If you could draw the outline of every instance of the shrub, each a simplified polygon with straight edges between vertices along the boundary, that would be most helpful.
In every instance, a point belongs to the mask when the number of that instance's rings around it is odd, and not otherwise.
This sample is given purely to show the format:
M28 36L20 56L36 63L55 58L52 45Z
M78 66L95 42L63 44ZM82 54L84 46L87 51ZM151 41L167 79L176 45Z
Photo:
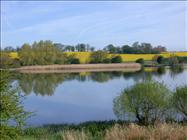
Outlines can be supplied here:
M137 58L136 63L144 64L144 59L142 58L138 59Z
M169 64L169 65L174 66L179 64L179 62L178 57L174 56L172 56L168 58Z
M70 64L80 64L80 60L77 58L73 58L70 60Z
M180 87L178 87L173 95L173 104L176 110L184 115L184 116L187 120L187 85Z
M116 56L112 58L111 61L113 63L121 63L122 61L122 60L121 56Z
M1 53L0 56L1 54L0 61L0 68L6 68L19 67L20 65L20 63L19 59L14 58L16 59L10 57L8 54L9 53Z
M156 63L163 64L164 62L164 57L162 56L158 56L156 60L158 62Z
M111 63L111 59L109 58L107 58L103 60L103 63Z
M179 63L187 63L187 57L178 57Z

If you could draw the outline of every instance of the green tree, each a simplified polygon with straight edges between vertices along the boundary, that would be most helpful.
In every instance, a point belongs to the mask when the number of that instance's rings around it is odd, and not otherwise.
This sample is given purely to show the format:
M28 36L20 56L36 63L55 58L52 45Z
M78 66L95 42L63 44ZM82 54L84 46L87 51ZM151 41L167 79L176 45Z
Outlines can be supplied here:
M2 140L5 140L18 139L21 134L24 124L25 126L25 121L29 114L31 114L25 111L24 112L24 108L22 105L21 99L23 96L18 93L18 89L10 86L10 85L8 82L8 75L6 72L2 71L1 70L0 89L1 96L0 101L0 112L1 110L0 117L0 123L1 127L0 128L0 135ZM15 125L11 125L12 122Z
M91 63L103 63L103 62L107 57L107 53L103 51L99 50L100 51L96 51L91 54Z
M107 45L104 49L104 51L106 51L110 53L116 53L116 47L112 44Z
M18 53L20 58L20 61L22 65L32 65L33 63L33 54L31 46L28 44L27 43L23 44L23 45Z
M176 88L176 90L173 95L173 104L175 109L179 112L183 114L186 119L187 119L187 85L184 86Z
M149 80L145 80L144 82L135 84L135 85L129 88L124 90L121 95L117 97L114 101L114 112L117 116L118 117L122 117L129 114L133 116L139 123L144 124L148 124L153 123L156 121L161 121L167 114L166 115L167 111L168 108L170 91L168 90L166 86L161 83L155 81Z

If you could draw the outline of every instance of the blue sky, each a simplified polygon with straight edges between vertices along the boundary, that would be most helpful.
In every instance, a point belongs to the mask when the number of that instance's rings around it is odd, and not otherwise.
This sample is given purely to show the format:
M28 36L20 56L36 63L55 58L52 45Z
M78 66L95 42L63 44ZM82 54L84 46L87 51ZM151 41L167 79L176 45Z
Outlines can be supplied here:
M34 41L45 40L50 40L64 44L70 44L74 45L78 43L87 43L99 49L111 43L115 45L131 44L136 41L152 43L154 46L159 45L165 45L170 51L176 50L178 51L183 50L187 50L186 35L187 37L187 2L182 1L180 2L166 2L157 1L145 2L136 1L130 2L120 1L116 2L108 1L103 2L95 1L86 2L76 1L52 1L29 2L13 1L3 1L1 4L1 46L19 46L26 42L31 43Z

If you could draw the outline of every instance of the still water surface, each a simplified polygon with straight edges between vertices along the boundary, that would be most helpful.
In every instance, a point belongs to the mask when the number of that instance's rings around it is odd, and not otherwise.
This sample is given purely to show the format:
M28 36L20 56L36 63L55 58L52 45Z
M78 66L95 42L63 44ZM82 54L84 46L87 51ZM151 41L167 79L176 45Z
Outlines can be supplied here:
M29 118L27 122L29 125L36 126L46 124L79 123L87 121L94 121L113 120L118 119L113 112L113 101L124 89L133 85L137 82L139 82L147 78L151 78L162 82L167 85L168 88L172 90L178 86L183 85L187 83L187 70L181 70L177 71L168 69L164 70L159 70L147 69L147 70L136 72L95 72L89 73L85 72L81 73L61 74L57 73L43 74L19 74L21 73L15 75L15 80L21 89L24 94L26 95L26 99L24 101L24 106L27 111L35 112L36 115Z

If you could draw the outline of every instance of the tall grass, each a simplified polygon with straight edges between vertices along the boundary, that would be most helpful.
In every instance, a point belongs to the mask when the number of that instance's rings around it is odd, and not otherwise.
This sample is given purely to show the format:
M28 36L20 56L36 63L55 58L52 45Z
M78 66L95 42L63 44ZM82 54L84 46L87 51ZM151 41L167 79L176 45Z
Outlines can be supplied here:
M149 126L147 127L143 126L139 126L135 124L132 124L128 126L122 126L116 125L110 129L106 131L106 135L104 137L105 140L115 140L113 139L120 140L186 140L187 138L187 126L182 126L175 124L158 124L154 126Z
M167 123L153 125L147 126L141 126L133 123L131 124L122 124L118 123L106 129L100 129L101 135L96 135L92 134L89 130L83 128L79 130L77 129L65 129L60 130L55 133L51 134L45 132L39 137L33 137L33 139L58 140L187 140L187 125L185 124L175 124L177 123L169 124L165 124ZM27 139L32 139L32 137L27 137Z

